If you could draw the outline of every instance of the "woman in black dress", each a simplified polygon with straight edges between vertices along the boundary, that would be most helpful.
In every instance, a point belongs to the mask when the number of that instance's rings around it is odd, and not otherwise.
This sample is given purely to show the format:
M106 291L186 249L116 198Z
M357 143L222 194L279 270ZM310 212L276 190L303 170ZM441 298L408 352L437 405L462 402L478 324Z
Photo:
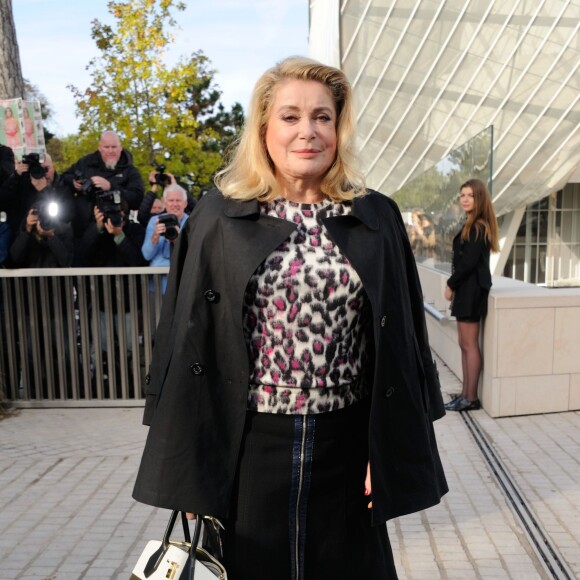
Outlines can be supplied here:
M490 252L498 252L498 227L490 196L485 184L477 179L470 179L462 185L460 191L460 203L467 216L466 222L453 241L452 276L446 281L445 298L452 301L451 312L457 321L458 339L462 357L463 385L462 392L445 405L445 409L454 411L471 410L480 408L477 392L482 363L482 357L479 344L480 319L486 315L488 295L492 284L489 262Z

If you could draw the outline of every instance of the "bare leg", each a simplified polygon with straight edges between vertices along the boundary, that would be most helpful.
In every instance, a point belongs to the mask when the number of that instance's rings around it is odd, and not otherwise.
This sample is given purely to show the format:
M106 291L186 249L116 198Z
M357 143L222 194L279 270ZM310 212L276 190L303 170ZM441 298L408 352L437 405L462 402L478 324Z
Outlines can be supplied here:
M462 365L464 374L462 396L469 401L473 401L478 398L477 393L478 383L482 365L482 357L479 346L479 334L480 322L457 322L458 334L458 339L462 357Z

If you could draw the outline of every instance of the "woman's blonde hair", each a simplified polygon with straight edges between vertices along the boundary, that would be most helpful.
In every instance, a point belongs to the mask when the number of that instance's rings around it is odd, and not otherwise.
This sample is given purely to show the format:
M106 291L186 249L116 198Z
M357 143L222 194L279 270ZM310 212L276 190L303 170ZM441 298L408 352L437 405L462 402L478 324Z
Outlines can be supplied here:
M486 185L480 179L470 179L460 186L460 191L466 188L472 189L474 200L474 209L469 213L461 234L462 240L468 240L472 226L476 228L476 239L480 234L485 236L492 252L499 252L499 236L497 220L494 211L489 192Z
M254 88L244 128L228 165L216 174L215 183L225 196L242 200L258 199L264 202L277 196L279 187L275 177L275 169L266 149L265 134L277 86L283 81L289 79L320 82L330 90L336 109L337 154L334 162L322 180L320 191L336 202L348 200L365 193L364 179L359 170L359 163L355 146L355 120L350 83L342 71L305 57L289 57L261 75Z

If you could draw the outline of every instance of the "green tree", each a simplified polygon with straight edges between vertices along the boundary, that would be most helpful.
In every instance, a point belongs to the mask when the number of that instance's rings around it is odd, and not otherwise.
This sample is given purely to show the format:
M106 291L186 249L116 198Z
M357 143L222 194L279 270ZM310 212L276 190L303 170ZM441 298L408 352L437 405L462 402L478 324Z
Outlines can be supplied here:
M209 59L200 51L179 59L172 67L166 63L167 52L174 39L170 30L177 25L172 13L184 10L184 3L174 0L127 0L108 2L108 8L115 21L112 25L93 20L92 34L101 55L88 63L92 84L83 91L71 85L76 101L77 113L81 120L80 129L83 139L77 145L84 146L87 135L94 145L104 129L113 129L119 133L124 145L133 154L135 165L141 168L144 178L156 164L163 163L169 172L188 178L197 190L211 183L213 175L223 162L224 148L237 130L239 104L234 105L231 113L226 113L219 101L221 93L215 85Z

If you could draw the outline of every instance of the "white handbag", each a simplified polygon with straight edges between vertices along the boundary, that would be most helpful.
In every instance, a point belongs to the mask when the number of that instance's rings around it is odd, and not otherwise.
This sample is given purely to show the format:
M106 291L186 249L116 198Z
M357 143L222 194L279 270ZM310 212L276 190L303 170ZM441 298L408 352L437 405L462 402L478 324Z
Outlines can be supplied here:
M193 541L190 540L189 527L185 514L181 512L184 535L184 541L177 541L170 538L179 511L173 511L162 541L153 540L148 542L132 572L131 580L227 580L227 573L220 561L205 548L198 546L202 534L215 547L220 551L219 530L221 524L216 518L198 516L195 525Z

